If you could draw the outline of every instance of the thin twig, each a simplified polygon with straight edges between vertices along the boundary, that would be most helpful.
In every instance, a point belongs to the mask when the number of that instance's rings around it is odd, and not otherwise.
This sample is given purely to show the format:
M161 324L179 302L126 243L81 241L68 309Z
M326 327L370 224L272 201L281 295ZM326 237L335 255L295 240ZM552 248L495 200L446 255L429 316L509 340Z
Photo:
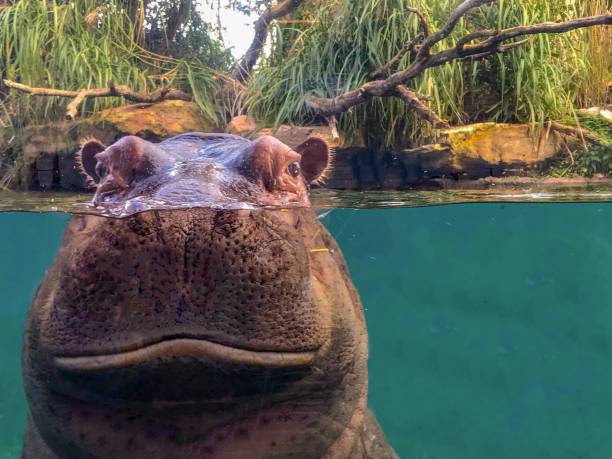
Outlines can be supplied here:
M285 25L313 25L317 23L317 21L313 19L292 19L278 20L273 21L278 24Z
M407 7L407 11L412 13L416 15L419 21L420 26L421 30L424 35L424 38L426 38L430 35L429 26L429 25L424 15L421 11L416 8L412 7Z

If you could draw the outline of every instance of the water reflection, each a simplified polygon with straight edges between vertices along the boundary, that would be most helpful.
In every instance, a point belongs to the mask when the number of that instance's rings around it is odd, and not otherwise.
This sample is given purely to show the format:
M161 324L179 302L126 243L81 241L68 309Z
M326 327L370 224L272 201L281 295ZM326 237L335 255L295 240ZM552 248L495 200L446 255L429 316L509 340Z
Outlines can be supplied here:
M377 208L418 207L464 203L489 202L612 202L612 187L586 187L566 189L552 189L545 192L530 190L499 190L458 190L412 191L408 190L394 191L355 191L349 190L315 189L311 191L310 197L313 207L320 209L347 208ZM96 207L91 204L93 194L87 193L47 192L28 192L0 191L0 211L62 212L92 214L113 217L117 216L112 208ZM206 207L194 202L173 205L165 202L160 204L160 208Z

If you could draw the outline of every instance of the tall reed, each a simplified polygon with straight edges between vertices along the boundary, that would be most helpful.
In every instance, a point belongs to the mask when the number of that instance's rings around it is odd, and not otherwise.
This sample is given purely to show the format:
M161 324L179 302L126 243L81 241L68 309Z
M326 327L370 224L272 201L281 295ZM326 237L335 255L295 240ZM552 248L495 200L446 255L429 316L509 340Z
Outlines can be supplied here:
M580 102L582 106L600 106L604 104L612 104L612 100L608 87L612 81L612 34L607 28L594 28L586 31L585 35L586 41L585 45L587 48L587 76L581 85ZM612 11L612 5L609 0L590 0L582 2L581 11L585 16L604 14L608 12Z
M425 14L434 29L442 26L459 0L340 0L333 2L320 2L316 9L302 9L300 15L314 19L312 26L276 26L272 34L273 40L270 54L261 64L258 72L250 82L248 107L256 117L275 124L287 122L300 123L311 121L305 102L310 95L330 97L357 87L366 81L368 73L393 57L402 45L418 33L418 22L415 16L407 11L407 7L416 7ZM546 118L559 118L571 113L575 104L581 101L594 67L601 68L605 61L589 53L584 44L585 33L578 31L560 35L540 35L532 37L528 45L486 60L461 63L455 62L426 72L410 84L413 88L431 98L429 103L432 108L455 124L483 120L531 122L536 123ZM499 0L496 5L475 10L460 22L453 34L440 44L439 48L453 46L459 37L470 31L486 28L502 28L551 20L575 18L584 12L580 0L553 2L546 0ZM408 112L401 102L388 98L376 98L341 117L340 126L346 132L365 131L371 142L389 145L408 140L415 142L432 134L428 126ZM403 69L410 63L407 56L399 65Z
M192 92L200 108L214 120L219 113L213 99L215 82L211 71L199 62L187 59L177 60L153 54L140 47L136 41L134 26L126 12L121 8L119 0L110 0L103 3L93 0L72 0L68 2L59 2L55 0L15 0L11 5L0 10L0 72L3 77L30 85L75 90L83 88L106 87L111 80L118 84L126 84L137 90L150 90L157 85L170 85L182 87ZM2 103L16 125L63 117L68 100L54 97L33 97L11 91ZM82 108L83 112L88 112L122 103L116 98L101 98L88 101Z

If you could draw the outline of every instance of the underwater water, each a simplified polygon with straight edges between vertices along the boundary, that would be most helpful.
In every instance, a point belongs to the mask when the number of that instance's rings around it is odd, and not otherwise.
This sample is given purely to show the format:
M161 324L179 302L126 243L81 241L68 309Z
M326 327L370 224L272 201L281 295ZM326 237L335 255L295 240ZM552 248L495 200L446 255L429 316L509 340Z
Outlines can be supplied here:
M402 458L472 459L477 458L612 458L612 203L548 204L492 204L453 205L413 208L326 210L321 219L341 246L365 307L370 339L370 405L393 446ZM26 411L19 366L23 326L28 306L38 285L58 249L68 215L60 213L36 213L0 212L0 364L0 459L18 458Z

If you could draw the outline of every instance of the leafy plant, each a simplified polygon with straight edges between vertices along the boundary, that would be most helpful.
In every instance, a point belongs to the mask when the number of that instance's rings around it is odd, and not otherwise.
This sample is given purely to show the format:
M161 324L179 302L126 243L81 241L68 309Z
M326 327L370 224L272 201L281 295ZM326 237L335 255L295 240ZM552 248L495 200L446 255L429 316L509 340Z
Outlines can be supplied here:
M73 90L107 86L110 81L131 86L134 90L148 91L158 86L175 86L190 91L203 112L213 119L217 118L221 109L214 101L215 84L214 71L194 57L175 58L156 54L144 49L135 42L134 26L119 0L110 0L103 3L93 0L72 0L67 2L40 0L16 0L10 5L0 10L0 71L2 77L29 85ZM3 109L16 127L32 122L63 118L68 100L62 98L50 97L32 97L11 91L2 98ZM83 112L95 111L121 103L118 98L97 98L83 104Z
M612 125L609 121L597 116L593 116L582 113L578 113L575 117L565 119L564 123L568 125L573 125L585 129L595 141L586 141L550 166L548 170L544 171L547 175L558 176L569 176L573 175L588 176L599 174L612 175Z
M249 83L248 108L254 116L268 123L306 123L314 121L306 109L305 102L309 96L331 97L359 86L367 81L368 74L392 58L404 44L420 32L418 18L407 10L413 6L422 11L434 29L441 27L458 0L340 0L331 2L315 2L300 10L295 17L309 20L298 25L277 23L272 33L271 51ZM526 46L481 61L455 62L430 70L413 82L413 89L429 98L430 107L454 124L484 120L538 123L547 118L560 118L572 113L574 105L580 98L588 81L592 65L607 65L600 62L591 63L584 31L575 31L567 34L534 36ZM340 127L347 133L363 130L371 143L394 145L407 138L414 142L432 135L430 127L414 116L399 100L376 98L340 117ZM477 9L460 22L455 31L441 46L453 46L459 37L473 30L505 28L523 24L578 17L583 12L580 0L553 2L546 0L528 0L514 1L500 0L496 5ZM398 67L405 68L410 61L410 56L405 56Z

